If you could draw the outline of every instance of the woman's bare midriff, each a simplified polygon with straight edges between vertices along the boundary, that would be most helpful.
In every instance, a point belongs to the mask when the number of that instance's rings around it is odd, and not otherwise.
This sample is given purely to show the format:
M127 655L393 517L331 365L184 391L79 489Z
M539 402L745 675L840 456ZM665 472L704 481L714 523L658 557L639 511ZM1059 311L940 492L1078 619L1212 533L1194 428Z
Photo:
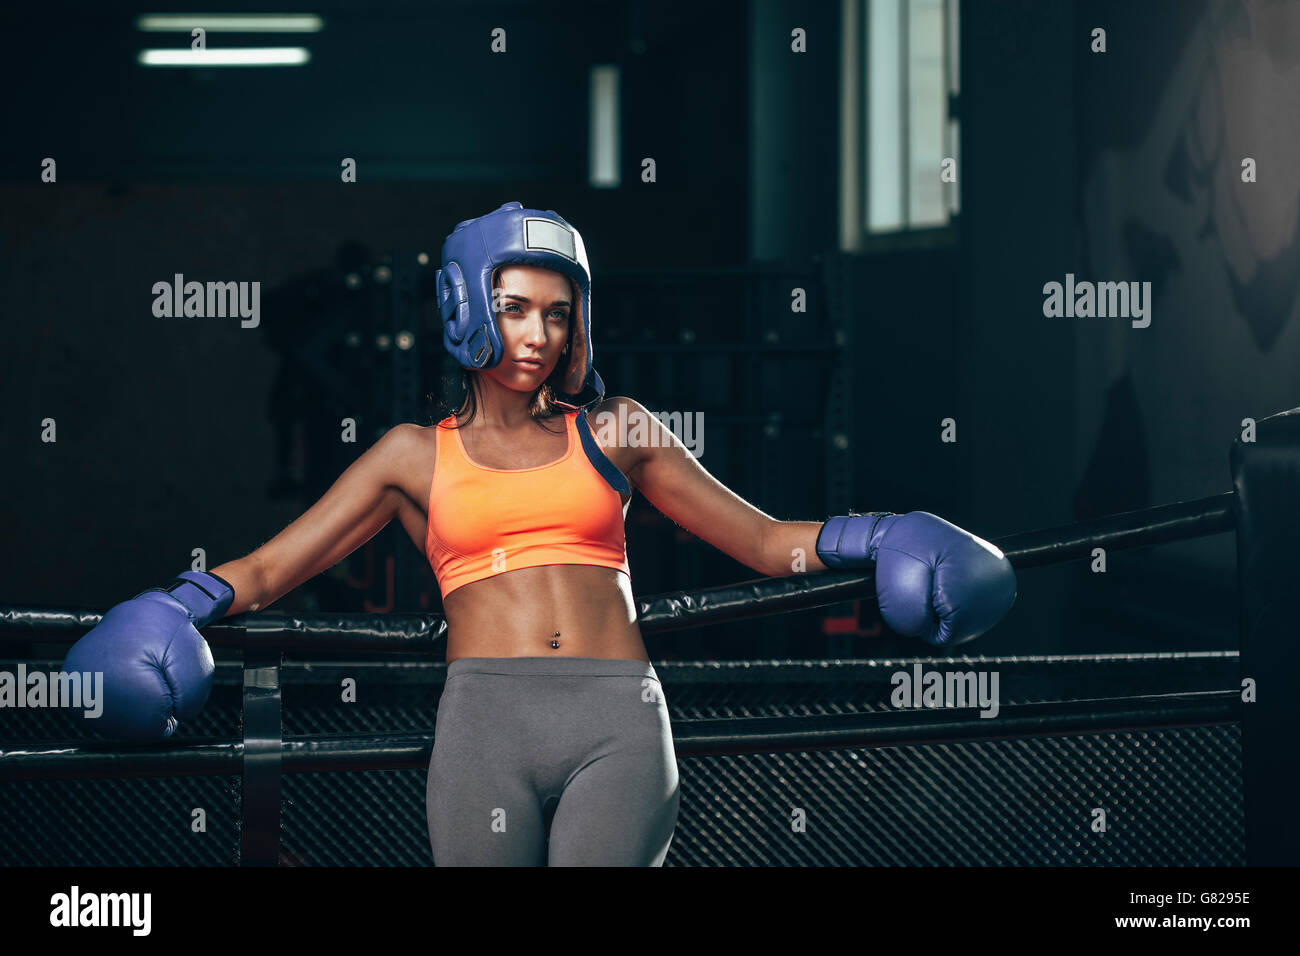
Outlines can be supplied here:
M628 577L616 569L584 565L551 565L506 572L460 587L445 597L444 609L448 625L447 663L463 657L584 657L649 661L636 619L635 606Z

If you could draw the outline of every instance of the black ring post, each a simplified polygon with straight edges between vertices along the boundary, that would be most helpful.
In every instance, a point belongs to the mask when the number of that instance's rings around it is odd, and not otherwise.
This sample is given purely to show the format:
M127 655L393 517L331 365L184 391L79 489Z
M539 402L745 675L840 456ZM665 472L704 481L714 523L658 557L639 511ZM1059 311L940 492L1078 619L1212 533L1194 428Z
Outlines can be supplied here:
M1230 454L1236 512L1240 614L1240 657L1242 682L1252 681L1257 698L1243 706L1242 739L1247 864L1251 866L1293 866L1300 862L1300 820L1295 811L1295 791L1300 779L1300 753L1295 744L1295 732L1300 723L1300 650L1290 598L1300 573L1300 408L1259 420L1254 441L1234 440Z
M280 810L283 739L280 676L282 630L276 615L248 619L244 655L243 698L243 773L240 865L245 866L274 866L278 863L280 846Z

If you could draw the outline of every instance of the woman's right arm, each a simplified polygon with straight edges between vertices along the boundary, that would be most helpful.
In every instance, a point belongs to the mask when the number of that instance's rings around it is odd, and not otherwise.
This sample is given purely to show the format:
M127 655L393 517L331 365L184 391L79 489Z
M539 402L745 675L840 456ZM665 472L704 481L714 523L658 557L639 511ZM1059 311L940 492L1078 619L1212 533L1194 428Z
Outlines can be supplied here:
M300 584L342 560L386 526L405 506L414 507L399 487L399 477L417 449L419 427L414 425L399 425L391 429L345 471L317 503L270 540L246 556L214 568L212 573L226 580L234 591L234 600L226 616L263 609Z

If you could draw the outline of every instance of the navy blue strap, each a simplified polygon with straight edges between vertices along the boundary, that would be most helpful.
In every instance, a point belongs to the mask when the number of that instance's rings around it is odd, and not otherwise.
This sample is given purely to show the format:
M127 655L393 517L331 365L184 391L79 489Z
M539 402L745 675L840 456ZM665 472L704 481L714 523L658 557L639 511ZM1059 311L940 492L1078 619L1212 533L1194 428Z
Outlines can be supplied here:
M623 473L606 457L591 433L585 410L580 409L577 413L576 423L580 439L588 459L596 470L616 492L631 496L631 487Z
M221 619L233 602L234 592L230 584L215 574L185 570L167 587L149 588L140 593L157 592L167 593L184 607L195 627L201 628Z
M864 514L831 517L821 527L816 542L816 552L820 560L830 569L851 568L861 567L875 559L871 547L876 528L883 517L894 516L893 512L869 512Z

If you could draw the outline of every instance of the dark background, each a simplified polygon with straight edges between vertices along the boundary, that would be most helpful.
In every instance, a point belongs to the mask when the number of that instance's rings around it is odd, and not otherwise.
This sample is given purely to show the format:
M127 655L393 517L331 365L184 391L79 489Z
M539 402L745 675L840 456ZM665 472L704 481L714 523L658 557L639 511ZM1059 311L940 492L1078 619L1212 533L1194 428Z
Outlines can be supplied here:
M843 509L931 510L986 538L1229 490L1227 449L1242 423L1296 405L1299 142L1296 128L1300 23L1284 4L969 2L960 9L961 213L948 228L871 240L861 252L838 251L839 3L322 3L309 8L326 18L304 69L146 70L133 62L139 47L182 43L134 32L134 9L116 4L4 11L4 144L0 168L0 453L2 481L0 605L105 608L178 572L203 548L209 568L251 551L298 515L387 427L381 364L371 344L383 298L374 273L387 253L437 252L454 223L512 200L558 211L583 232L593 265L596 362L610 389L650 408L705 412L705 468L776 518L818 520ZM1112 555L1104 576L1081 562L1023 572L1017 608L971 651L993 654L1236 647L1234 539L1224 536ZM866 656L924 649L889 637L827 637L822 627L840 608L650 639L653 658ZM437 610L437 588L422 556L393 528L344 563L284 598L277 608L349 611L385 606L382 554L393 551L406 582L394 607ZM756 576L664 519L638 494L627 527L635 593L706 587ZM1153 325L1042 317L1042 285L1065 277L1151 281L1156 291ZM192 279L261 281L263 326L245 330L235 320L154 318L150 286L179 272ZM622 185L600 190L587 185L587 74L595 62L622 67ZM831 365L850 370L852 496L837 501L824 418ZM431 307L416 335L426 393L449 371ZM852 330L848 348L795 357L793 346L831 342L837 320ZM327 388L303 356L315 348L345 387ZM807 283L811 313L789 314L789 287ZM1237 181L1241 156L1258 159L1259 183ZM508 29L509 55L488 52L494 26ZM340 158L357 158L359 183L339 183ZM357 445L338 442L344 416L360 423ZM808 53L790 54L791 26L807 29ZM1093 26L1107 28L1108 53L1088 51ZM640 182L641 157L656 158L658 182ZM958 443L940 443L941 419L958 421ZM39 182L44 157L58 160L58 183ZM734 342L730 356L682 346ZM57 421L58 443L40 441L44 418ZM844 301L830 302L826 276L838 277Z

